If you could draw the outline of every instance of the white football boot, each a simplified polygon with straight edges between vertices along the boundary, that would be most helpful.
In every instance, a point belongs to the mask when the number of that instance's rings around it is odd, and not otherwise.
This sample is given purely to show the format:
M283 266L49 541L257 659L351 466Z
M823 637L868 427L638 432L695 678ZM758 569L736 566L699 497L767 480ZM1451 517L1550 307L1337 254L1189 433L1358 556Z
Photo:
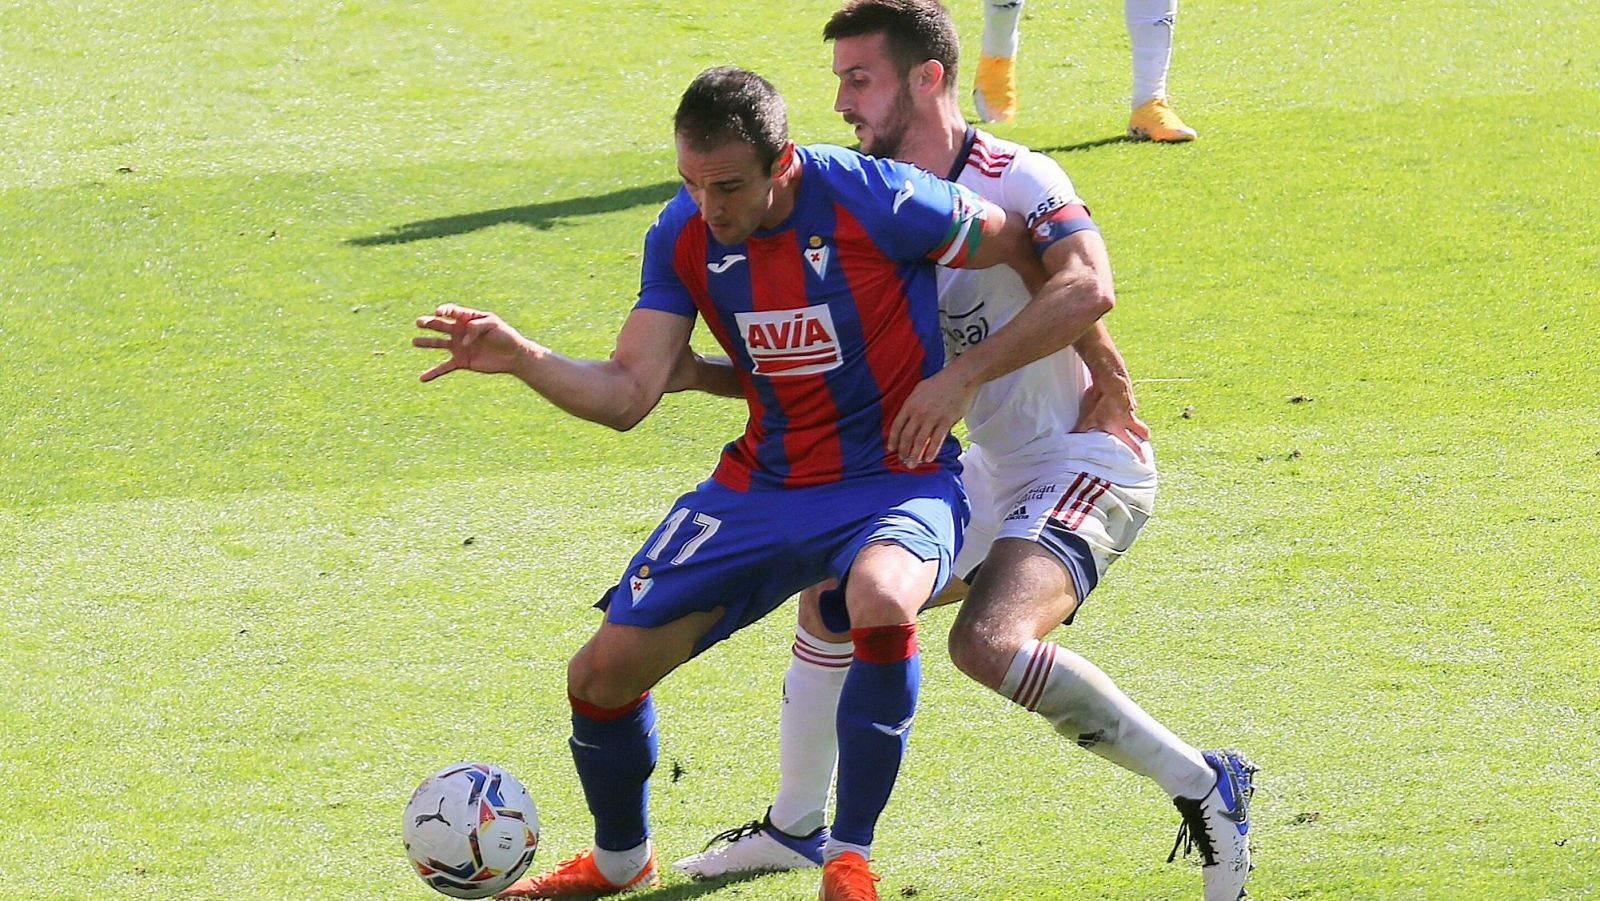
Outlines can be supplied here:
M1197 849L1201 858L1205 901L1237 901L1245 896L1245 884L1252 867L1249 839L1249 808L1254 789L1254 775L1259 768L1236 750L1204 751L1202 755L1217 775L1217 784L1204 799L1175 798L1174 802L1183 819L1169 862L1174 861L1182 844L1184 856Z
M822 849L829 832L825 826L805 836L794 836L777 829L770 821L770 809L762 819L721 833L713 837L702 852L676 861L672 869L698 879L708 879L727 875L772 872L821 867L822 863Z

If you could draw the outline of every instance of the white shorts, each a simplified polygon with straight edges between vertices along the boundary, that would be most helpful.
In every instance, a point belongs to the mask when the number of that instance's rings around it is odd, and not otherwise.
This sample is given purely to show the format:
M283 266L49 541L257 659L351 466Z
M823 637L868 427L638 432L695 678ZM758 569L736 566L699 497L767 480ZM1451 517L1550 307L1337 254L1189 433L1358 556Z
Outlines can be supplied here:
M1129 549L1152 513L1157 491L1153 467L1138 479L1120 477L1115 482L1079 454L1057 454L1041 459L1007 459L997 463L986 457L976 444L962 453L963 478L973 512L953 573L968 583L998 538L1019 538L1038 543L1061 559L1072 577L1079 602L1084 601L1111 564Z

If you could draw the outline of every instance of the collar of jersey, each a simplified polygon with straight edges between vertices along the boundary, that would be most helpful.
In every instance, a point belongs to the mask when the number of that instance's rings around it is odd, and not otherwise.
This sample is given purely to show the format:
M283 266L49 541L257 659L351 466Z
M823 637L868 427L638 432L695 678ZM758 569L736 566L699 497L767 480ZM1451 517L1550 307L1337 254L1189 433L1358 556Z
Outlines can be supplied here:
M948 181L954 182L958 180L965 167L978 136L977 128L969 124L960 150L946 179Z

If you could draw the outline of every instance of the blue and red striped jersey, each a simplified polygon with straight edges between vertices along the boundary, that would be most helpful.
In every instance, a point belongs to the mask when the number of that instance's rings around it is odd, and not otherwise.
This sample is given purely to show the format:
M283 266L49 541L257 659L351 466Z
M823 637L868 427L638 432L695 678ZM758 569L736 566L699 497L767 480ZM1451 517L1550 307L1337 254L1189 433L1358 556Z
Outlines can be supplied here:
M980 238L982 206L973 193L915 167L821 144L796 148L800 174L794 211L782 225L758 231L739 246L717 243L686 189L670 201L646 236L639 307L703 318L737 369L750 412L744 435L727 445L713 477L731 489L811 486L886 471L909 472L886 443L892 419L914 387L944 365L934 265L963 266ZM947 437L937 461L919 469L955 468L959 446Z

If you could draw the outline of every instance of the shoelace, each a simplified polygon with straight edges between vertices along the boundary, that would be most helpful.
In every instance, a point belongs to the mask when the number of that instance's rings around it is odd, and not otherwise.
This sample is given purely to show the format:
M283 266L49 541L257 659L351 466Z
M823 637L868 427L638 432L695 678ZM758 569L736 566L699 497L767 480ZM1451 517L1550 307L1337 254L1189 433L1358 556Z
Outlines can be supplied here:
M708 850L719 841L725 841L730 844L759 833L764 830L764 822L760 820L754 820L747 824L727 830L712 837L707 843L703 851Z
M1200 804L1196 803L1192 807L1181 806L1182 819L1168 863L1173 862L1178 855L1179 845L1183 848L1183 856L1188 857L1192 850L1198 849L1204 866L1214 866L1217 862L1214 843Z

